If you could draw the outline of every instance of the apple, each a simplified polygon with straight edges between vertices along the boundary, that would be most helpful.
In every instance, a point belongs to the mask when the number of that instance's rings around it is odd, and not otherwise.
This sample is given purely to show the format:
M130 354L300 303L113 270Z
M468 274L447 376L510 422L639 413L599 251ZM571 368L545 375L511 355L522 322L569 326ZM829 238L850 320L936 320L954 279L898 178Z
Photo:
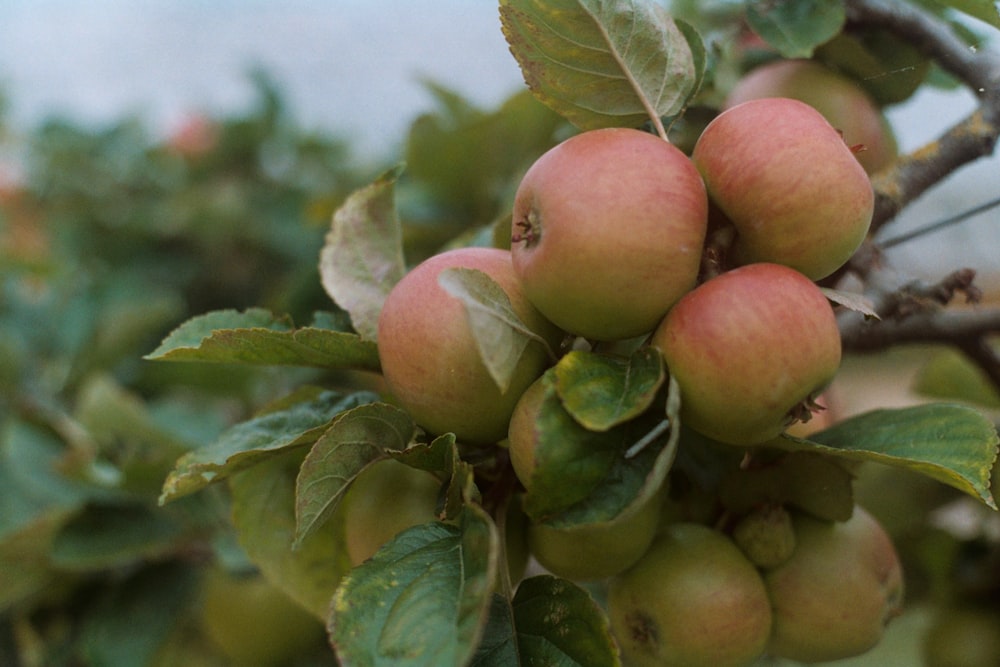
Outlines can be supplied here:
M793 516L796 545L791 557L781 565L766 572L764 577L774 614L774 628L767 650L774 656L807 663L833 661L865 653L879 642L889 621L900 613L904 587L900 562L891 540L885 531L870 514L859 506L847 522L824 521L802 513Z
M680 300L653 333L650 343L660 350L681 391L681 421L693 430L720 442L751 447L775 437L794 421L808 419L815 405L812 400L832 380L839 367L841 356L840 335L832 307L820 289L801 273L779 264L759 263L736 268L707 280Z
M575 581L594 581L608 578L621 572L633 564L647 552L658 530L662 500L660 494L655 494L631 514L607 523L588 525L570 529L557 529L541 523L530 523L528 527L528 544L530 552L543 567L554 575Z
M516 192L513 209L511 250L514 268L528 299L550 320L569 333L593 340L621 340L650 332L676 300L695 285L707 226L707 199L703 182L688 157L673 145L652 134L629 128L606 128L577 134L544 153L525 173Z
M726 536L704 525L684 522L667 525L643 557L635 565L608 581L607 604L611 627L627 664L643 667L744 667L763 655L771 630L771 609L764 583L758 571Z
M819 111L828 122L841 133L846 144L851 147L862 147L854 155L868 173L873 173L893 162L899 152L895 138L882 111L864 88L854 80L815 61L802 59L775 60L752 69L739 80L729 92L723 104L723 110L754 99L769 98L791 98L806 103Z
M790 266L816 281L828 276L848 261L867 235L873 213L874 195L870 179L839 132L812 106L790 98L767 98L748 101L728 108L707 125L696 144L691 157L705 181L710 198L732 224L736 233L729 254L735 264L770 262Z
M295 659L322 650L326 645L326 631L322 622L257 573L242 575L233 574L213 565L207 571L203 582L200 627L209 640L236 665L251 667L277 667L294 663Z
M509 251L495 248L469 247L446 251L428 258L409 271L392 289L385 300L378 323L377 340L383 376L390 393L421 427L435 435L453 432L459 440L474 443L495 443L506 437L508 423L515 404L523 391L538 377L551 362L549 348L537 341L531 341L519 359L509 387L502 392L483 362L471 329L464 304L438 284L438 275L447 268L461 267L483 271L497 283L509 298L514 311L527 327L546 341L551 348L557 348L564 335L537 311L526 298L514 273Z
M336 511L342 514L347 552L352 566L356 566L373 556L381 546L405 529L437 519L437 502L441 482L432 474L392 459L383 459L373 463L356 477L344 495Z

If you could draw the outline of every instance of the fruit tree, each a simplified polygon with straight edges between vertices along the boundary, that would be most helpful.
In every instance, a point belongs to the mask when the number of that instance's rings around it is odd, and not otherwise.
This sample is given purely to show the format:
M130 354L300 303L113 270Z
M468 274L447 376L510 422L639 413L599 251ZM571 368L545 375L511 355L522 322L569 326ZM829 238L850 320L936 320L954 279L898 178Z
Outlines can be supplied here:
M455 95L438 89L445 115L414 122L404 160L339 201L315 253L326 304L304 325L264 308L210 310L182 322L146 359L280 370L255 412L175 460L159 491L164 509L216 491L229 510L236 551L276 589L324 624L331 658L344 665L675 665L679 667L813 664L874 655L898 635L915 659L935 664L945 632L997 625L1000 579L996 464L1000 310L985 299L973 266L944 267L933 280L891 260L885 250L959 221L990 204L904 235L892 232L899 213L963 166L991 154L1000 135L1000 55L982 45L1000 29L996 3L881 0L662 3L656 0L499 0L499 25L527 86L493 114L465 109ZM964 87L978 100L973 114L914 151L901 153L885 110L932 86ZM915 400L896 406L861 401L882 378L877 363L899 358L920 368ZM996 642L988 639L981 663L997 664Z

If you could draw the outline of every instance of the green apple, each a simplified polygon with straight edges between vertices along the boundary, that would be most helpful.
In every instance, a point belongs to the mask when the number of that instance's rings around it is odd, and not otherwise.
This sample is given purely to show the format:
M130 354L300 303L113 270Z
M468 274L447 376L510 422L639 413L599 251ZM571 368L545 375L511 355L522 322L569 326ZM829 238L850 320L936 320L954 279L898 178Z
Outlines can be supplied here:
M336 509L343 516L346 547L351 564L355 566L372 557L382 545L407 528L437 519L437 502L441 482L429 472L414 468L393 459L384 459L376 462L361 472L353 481Z
M710 197L732 224L737 233L730 249L731 260L737 264L772 262L792 267L813 280L824 278L845 264L861 244L869 231L874 205L874 193L869 177L839 132L817 110L802 101L786 98L766 98L747 101L726 109L704 129L691 156L704 179Z
M791 98L806 103L819 111L828 122L842 134L844 140L849 147L861 147L853 155L870 174L894 162L898 152L895 138L882 111L863 87L854 80L815 61L801 59L773 61L755 68L742 77L729 92L722 107L729 108L750 100L765 98Z
M701 524L674 523L666 526L643 557L634 566L609 580L607 603L611 627L627 664L639 667L746 667L763 654L771 631L771 610L764 584L758 571L725 535Z
M894 546L881 525L859 506L847 522L824 521L805 514L793 515L796 545L791 557L779 566L766 572L764 576L774 615L774 625L767 651L774 656L807 663L833 661L865 653L878 643L888 622L902 611L903 587L902 569Z
M810 417L813 398L834 378L841 360L840 335L832 307L820 289L801 273L781 265L762 263L740 267L711 278L686 295L674 306L653 334L650 343L661 350L669 371L681 389L681 421L693 430L724 443L747 446L760 444L780 434L790 423Z
M248 667L281 667L324 647L326 632L323 623L259 574L235 575L213 566L207 571L203 584L203 598L201 610L201 628L210 641L236 665Z
M576 581L594 581L608 578L621 572L633 564L647 552L659 527L662 502L660 494L656 494L628 516L606 523L595 524L569 529L558 529L539 523L531 523L528 527L528 544L530 552L541 565L552 574Z
M546 152L525 173L516 192L513 210L511 249L515 271L529 300L549 319L567 332L593 340L618 340L649 333L676 300L695 285L707 223L707 199L703 182L688 157L673 145L652 134L628 128L609 128L579 133Z
M564 335L528 302L514 273L509 251L493 248L469 247L446 251L427 259L408 272L388 294L379 317L377 339L383 376L391 394L419 425L434 435L453 432L459 440L474 443L494 443L504 439L514 406L521 394L551 362L549 348L533 339L521 355L508 388L501 392L482 359L463 303L438 284L438 275L447 268L459 267L483 271L501 287L510 300L513 310L529 329L548 342L550 348L557 348Z

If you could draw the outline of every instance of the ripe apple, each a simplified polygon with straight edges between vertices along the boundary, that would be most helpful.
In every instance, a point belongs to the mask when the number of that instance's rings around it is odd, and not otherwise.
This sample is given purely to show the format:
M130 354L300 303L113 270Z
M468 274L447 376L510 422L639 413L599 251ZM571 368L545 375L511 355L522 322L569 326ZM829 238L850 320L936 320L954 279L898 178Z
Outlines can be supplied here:
M701 178L686 154L657 136L635 129L607 128L577 134L546 152L525 173L514 198L511 247L514 267L529 300L550 320L569 333L595 340L620 340L648 333L680 296L695 286L707 224L707 199Z
M814 281L828 276L848 261L864 239L870 226L874 204L873 190L869 177L839 133L816 109L802 102L787 98L754 99L728 108L706 126L691 155L706 183L709 196L735 228L736 236L730 250L734 263L771 262L791 266Z
M611 627L627 663L640 667L744 667L763 655L771 629L771 610L762 576L725 535L701 524L675 523L666 526L643 557L634 566L609 580L607 603Z
M715 276L684 296L671 310L651 337L651 344L661 350L669 371L681 388L681 419L688 427L715 440L736 445L756 445L779 435L791 422L810 418L813 398L833 379L841 360L840 336L832 308L820 289L798 271L776 264L761 263L744 266Z
M501 392L480 356L463 303L439 286L438 275L447 268L460 267L481 270L491 277L509 297L513 310L530 329L556 348L564 335L540 314L527 300L514 273L509 250L469 247L446 251L427 259L408 272L391 290L384 303L378 323L377 341L384 379L392 395L420 426L435 435L453 431L459 440L475 443L493 443L503 439L515 404L523 391L539 376L550 362L549 351L539 341L531 341L520 358L508 390Z
M660 494L655 494L632 514L608 523L590 525L571 529L559 529L537 523L530 523L528 527L528 543L530 551L540 565L555 575L576 581L596 581L618 574L639 560L649 548L657 532L660 521L660 509L663 503Z
M791 98L806 103L820 112L829 123L841 133L847 145L864 147L853 154L869 174L889 165L897 157L898 149L894 135L883 113L863 87L854 80L815 61L800 59L776 60L754 68L741 78L729 92L723 104L723 110L750 100L765 98Z
M200 627L210 641L236 665L251 667L276 667L291 664L298 659L326 646L326 633L323 623L258 574L238 576L213 566L207 572L203 583Z
M802 513L793 516L796 545L791 557L781 565L765 573L764 577L774 613L774 627L767 651L774 656L808 663L832 661L862 654L878 644L888 622L900 613L903 594L902 569L895 549L885 530L862 507L856 507L853 516L846 522L824 521Z
M376 462L361 472L351 484L335 511L342 515L347 552L352 566L356 566L373 556L382 545L407 528L437 519L437 500L441 484L431 473L411 467L393 459L385 459Z

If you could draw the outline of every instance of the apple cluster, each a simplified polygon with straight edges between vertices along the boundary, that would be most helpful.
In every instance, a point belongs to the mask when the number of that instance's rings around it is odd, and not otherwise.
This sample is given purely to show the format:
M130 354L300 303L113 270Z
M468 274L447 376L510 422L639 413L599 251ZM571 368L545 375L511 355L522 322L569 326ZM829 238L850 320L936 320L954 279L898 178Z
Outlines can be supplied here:
M840 132L811 105L786 97L766 97L733 103L705 127L689 155L657 135L636 129L610 128L581 132L545 152L525 173L513 199L510 248L465 247L443 251L412 268L387 295L378 324L378 349L388 393L431 435L453 433L460 442L476 445L506 444L513 470L525 492L531 493L536 467L537 422L544 402L558 399L548 370L567 349L655 348L680 390L680 424L699 437L752 451L817 410L816 398L836 374L842 355L834 309L817 282L841 269L867 235L875 201L868 174ZM664 511L666 487L619 521L567 530L529 521L521 537L538 563L554 574L578 581L606 580L611 624L625 657L635 665L746 665L765 654L800 660L833 660L870 649L900 602L901 578L897 557L883 530L860 508L837 521L782 507L757 517L755 508L726 531L690 520L672 520ZM525 341L503 382L491 370L472 322L474 310L448 290L440 279L449 268L484 272L502 294L487 308ZM833 599L866 606L846 609ZM587 446L585 437L565 450ZM407 508L427 507L427 499Z

